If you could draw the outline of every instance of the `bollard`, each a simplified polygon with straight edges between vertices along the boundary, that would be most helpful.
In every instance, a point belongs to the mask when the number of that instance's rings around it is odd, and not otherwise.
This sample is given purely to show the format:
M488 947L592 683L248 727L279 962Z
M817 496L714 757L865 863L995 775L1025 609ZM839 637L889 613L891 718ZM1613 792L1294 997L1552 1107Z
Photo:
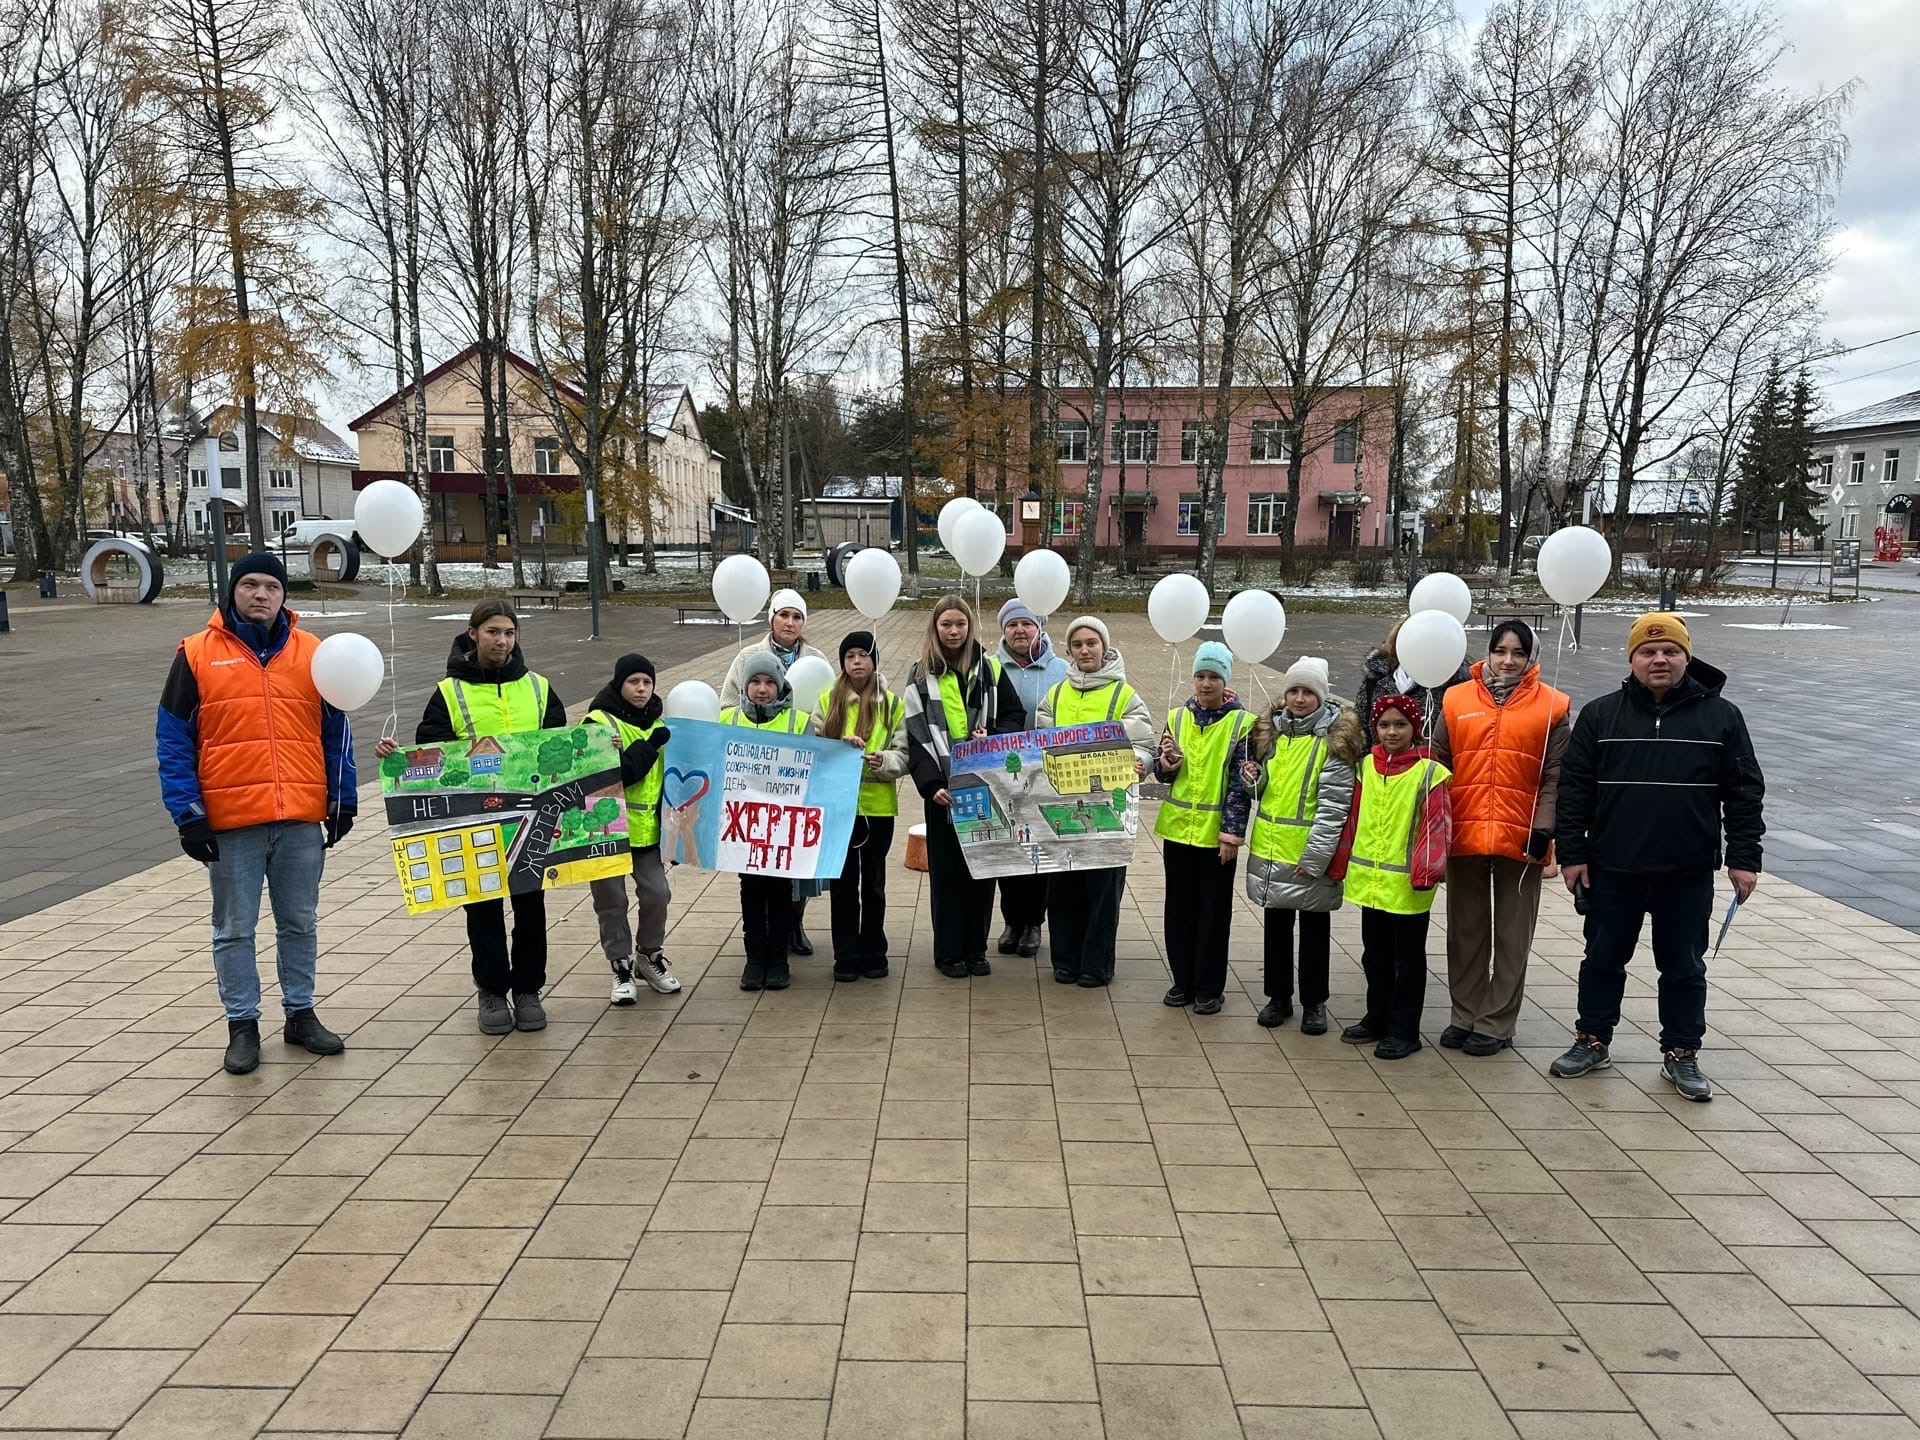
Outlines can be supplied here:
M0 633L7 633L11 630L8 610L8 597L5 589L0 589Z

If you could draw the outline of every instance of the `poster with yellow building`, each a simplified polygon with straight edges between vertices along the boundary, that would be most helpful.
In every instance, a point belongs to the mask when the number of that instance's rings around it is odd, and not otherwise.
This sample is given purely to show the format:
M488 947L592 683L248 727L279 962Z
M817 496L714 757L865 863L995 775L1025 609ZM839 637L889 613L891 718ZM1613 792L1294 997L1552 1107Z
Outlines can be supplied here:
M418 914L539 889L553 888L628 873L631 859L618 751L611 732L597 724L398 749L381 763L382 790L396 870L409 914Z
M1066 870L1123 866L1130 862L1137 832L1138 794L1134 752L1121 723L1104 721L990 736L953 745L949 810L972 876L982 879Z

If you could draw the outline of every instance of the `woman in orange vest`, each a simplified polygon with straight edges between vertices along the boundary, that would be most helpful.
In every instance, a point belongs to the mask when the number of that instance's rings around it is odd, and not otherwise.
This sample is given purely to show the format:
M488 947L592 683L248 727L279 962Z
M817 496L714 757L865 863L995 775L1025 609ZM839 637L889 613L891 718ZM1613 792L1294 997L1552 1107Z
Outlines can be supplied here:
M1430 743L1433 757L1452 771L1453 840L1448 865L1447 945L1452 1019L1440 1037L1440 1045L1487 1057L1511 1045L1522 1000L1528 956L1537 920L1542 874L1548 860L1561 766L1571 737L1569 696L1542 682L1536 657L1537 639L1529 626L1514 618L1494 628L1487 657L1471 666L1470 680L1447 689Z

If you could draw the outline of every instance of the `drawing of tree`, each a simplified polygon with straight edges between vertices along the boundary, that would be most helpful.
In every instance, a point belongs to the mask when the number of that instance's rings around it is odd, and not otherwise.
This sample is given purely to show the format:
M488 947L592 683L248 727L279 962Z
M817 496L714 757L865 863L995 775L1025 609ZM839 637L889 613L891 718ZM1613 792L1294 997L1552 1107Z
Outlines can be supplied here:
M541 743L536 758L536 763L540 771L553 776L568 766L574 755L573 747L567 735L557 735ZM585 734L583 730L577 733Z
M1018 776L1022 769L1022 762L1018 753L1011 751L1006 756L1004 768L1009 775Z
M445 766L438 783L443 788L459 788L467 785L470 780L469 770L465 762L451 761Z
M570 734L574 755L579 756L584 756L588 747L590 736L585 726L575 728Z
M383 777L398 780L408 768L408 760L404 750L396 750L381 760L380 770Z
M621 809L612 798L602 798L593 805L590 817L592 826L597 832L604 836L618 817Z

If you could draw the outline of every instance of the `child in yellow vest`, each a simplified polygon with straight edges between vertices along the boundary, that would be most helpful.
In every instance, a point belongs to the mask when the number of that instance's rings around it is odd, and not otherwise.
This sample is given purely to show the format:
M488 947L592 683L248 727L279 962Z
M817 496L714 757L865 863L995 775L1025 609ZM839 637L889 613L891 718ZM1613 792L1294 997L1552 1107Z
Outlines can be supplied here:
M1351 1044L1375 1044L1374 1057L1393 1061L1417 1053L1427 979L1426 943L1435 887L1443 876L1452 827L1447 771L1419 745L1422 723L1419 705L1410 695L1390 694L1375 700L1370 721L1378 742L1359 765L1351 818L1352 846L1344 882L1344 897L1360 907L1367 1010L1360 1021L1345 1028L1340 1038Z
M782 990L790 986L789 951L792 881L784 876L741 873L739 880L746 959L740 982L741 990ZM758 652L747 657L741 705L722 709L720 723L790 734L813 734L810 715L793 707L791 689L786 680L786 667L770 652Z
M1162 999L1169 1007L1193 1006L1195 1015L1219 1014L1228 972L1228 945L1239 847L1245 831L1246 792L1230 783L1247 756L1247 741L1256 719L1229 689L1234 656L1225 644L1210 640L1198 646L1193 667L1193 695L1184 708L1173 712L1162 735L1153 774L1170 785L1154 825L1162 847L1166 887L1164 915L1166 957L1173 983Z
M595 695L586 720L612 728L620 751L637 914L628 921L626 876L593 879L590 886L601 946L613 973L610 1004L621 1007L635 1005L639 981L663 995L682 988L663 953L669 892L660 852L660 802L665 765L662 755L671 733L662 722L662 703L655 691L655 667L645 656L632 652L618 659L612 680Z
M862 775L855 817L843 869L831 886L831 915L835 981L884 978L889 974L888 943L885 928L885 875L898 810L897 783L907 770L903 703L889 691L877 668L877 647L872 632L851 631L839 645L841 673L832 689L820 698L817 733L826 738L838 737L864 751L866 773Z

